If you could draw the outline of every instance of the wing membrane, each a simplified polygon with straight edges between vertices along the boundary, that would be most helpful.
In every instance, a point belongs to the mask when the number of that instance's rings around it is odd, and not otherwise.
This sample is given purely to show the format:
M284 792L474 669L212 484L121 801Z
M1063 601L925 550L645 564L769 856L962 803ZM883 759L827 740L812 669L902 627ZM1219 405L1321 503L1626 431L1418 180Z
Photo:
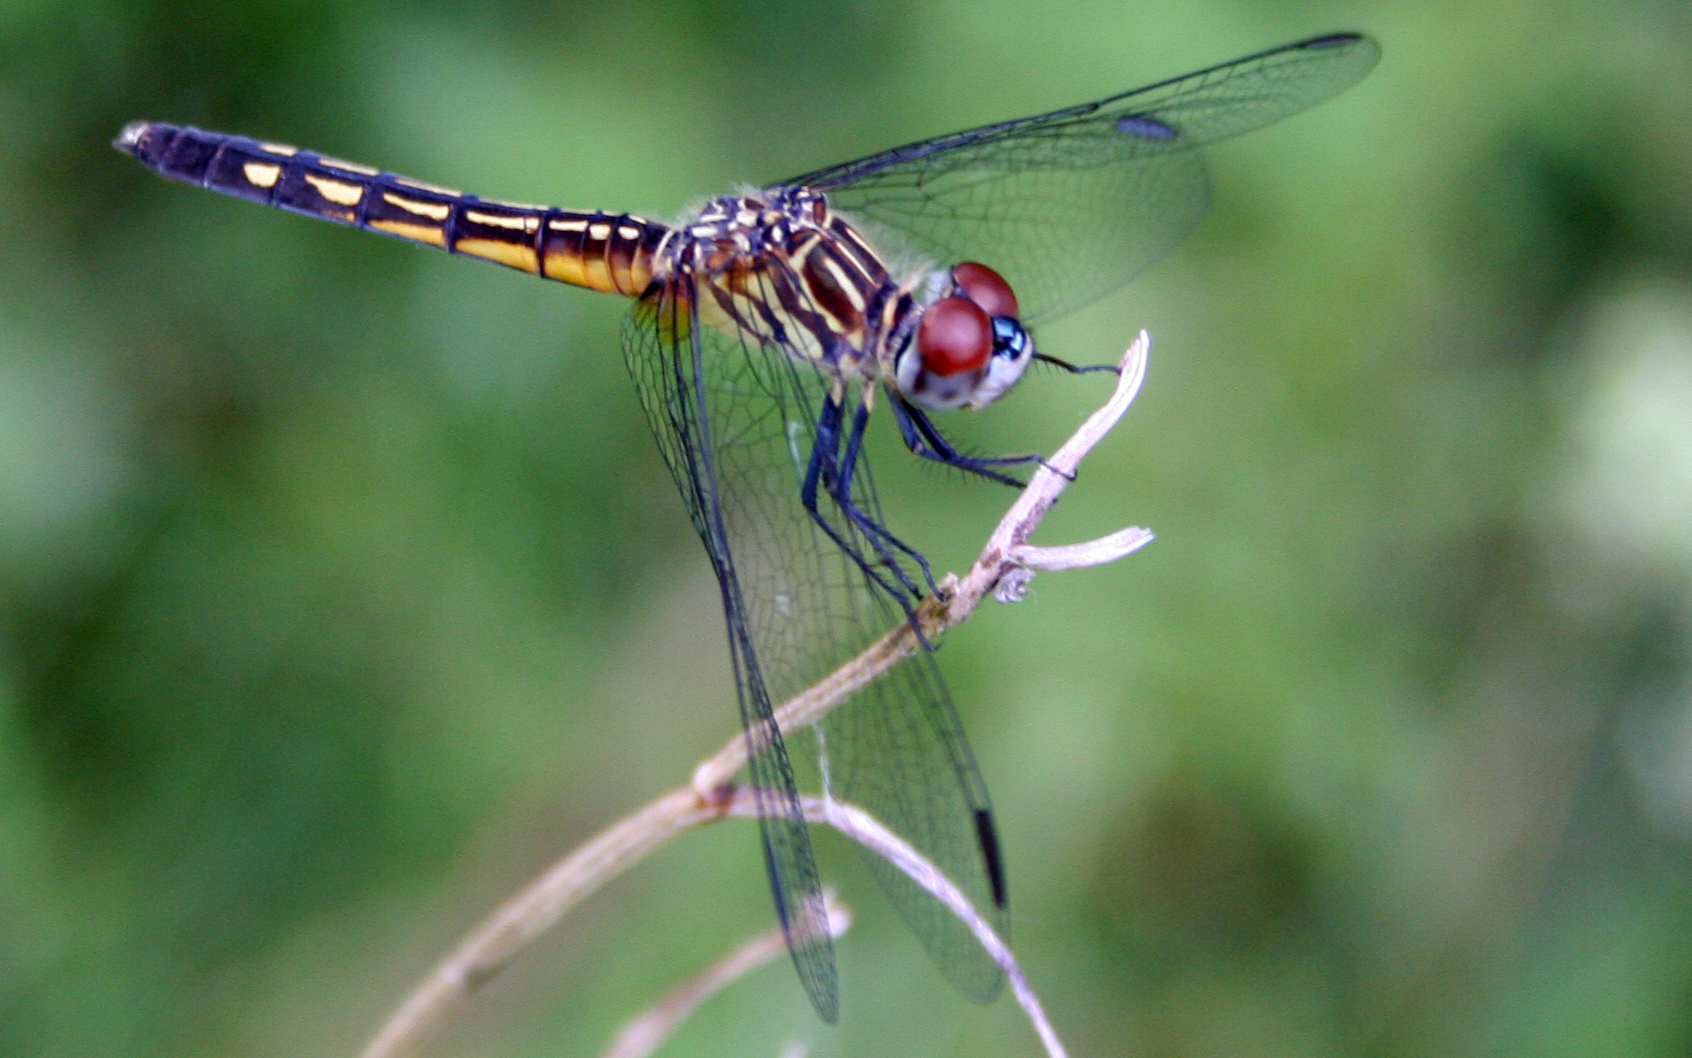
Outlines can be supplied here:
M859 695L861 699L825 720L825 741L835 793L843 799L865 808L935 863L1007 941L1009 925L1002 872L987 795L936 664L930 655L918 654ZM989 1002L1002 990L1003 973L970 932L952 913L896 868L866 850L862 859L906 922L956 989L978 1002Z
M819 526L801 502L801 490L831 376L780 346L701 324L693 305L713 292L680 278L642 300L625 325L625 351L650 422L720 579L755 784L767 791L759 806L772 885L801 979L817 1010L832 1021L837 995L833 954L825 936L814 941L795 925L821 906L810 839L799 811L791 752L822 750L834 793L869 810L929 858L1003 927L1003 887L995 849L980 837L993 832L986 794L937 669L928 655L914 657L831 714L819 740L808 732L785 742L771 719L771 707L814 683L903 620L903 613ZM873 872L948 978L967 995L985 1001L998 992L1003 976L965 927L915 884L879 859L868 857ZM865 556L876 552L856 523L824 496L823 513L835 533ZM867 464L859 464L854 495L858 509L881 522ZM752 290L766 306L780 303L771 290Z
M712 562L720 585L765 857L778 914L802 986L823 1020L833 1023L838 1017L837 971L832 942L825 928L826 913L808 828L803 819L794 772L780 731L773 718L772 685L778 693L791 679L773 652L760 650L758 629L769 622L763 603L770 593L758 561L738 562L748 550L744 519L764 513L776 499L759 479L737 476L749 443L759 438L765 423L778 421L788 408L738 391L747 373L721 363L727 350L711 348L690 307L696 303L670 286L639 302L623 329L625 353L653 430Z
M1049 318L1103 295L1148 266L1191 232L1208 205L1208 178L1195 148L1256 129L1330 97L1363 77L1379 58L1378 44L1362 35L1341 34L1303 41L1090 103L921 141L787 180L827 192L835 206L900 233L913 249L945 264L977 259L1001 271L1017 290L1027 319Z

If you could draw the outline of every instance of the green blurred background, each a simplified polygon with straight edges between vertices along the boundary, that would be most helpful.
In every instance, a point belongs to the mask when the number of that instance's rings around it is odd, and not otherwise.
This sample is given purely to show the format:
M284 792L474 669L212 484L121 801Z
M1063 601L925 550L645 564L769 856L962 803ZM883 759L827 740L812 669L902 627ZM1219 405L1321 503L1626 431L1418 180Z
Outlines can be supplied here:
M1071 103L1319 32L1363 28L1382 39L1386 59L1362 85L1320 108L1213 151L1217 206L1195 239L1121 294L1039 334L1045 349L1080 361L1112 360L1140 326L1157 339L1146 393L1041 532L1053 544L1143 523L1160 539L1118 566L1041 578L1022 606L986 608L942 652L1002 820L1021 957L1078 1055L1686 1055L1692 1039L1692 12L1682 0L1591 3L981 2L597 3L310 0L246 6L175 0L7 0L0 7L0 1050L5 1056L349 1055L450 941L552 857L684 777L736 727L715 587L623 373L614 300L163 182L106 146L124 121L150 117L296 143L496 197L667 215L736 183L767 181L924 135ZM440 1055L593 1055L626 1017L773 919L752 826L730 823L690 835L604 892L492 986L431 1050ZM843 1023L818 1025L786 965L769 967L704 1007L666 1053L770 1056L797 1038L819 1055L1032 1055L1037 1044L1010 1001L979 1009L951 993L846 851L827 838L827 869L861 917L842 947ZM967 561L1010 496L902 458L884 435L879 466L895 526L953 570ZM1103 395L1104 382L1042 374L956 433L982 450L1050 450Z

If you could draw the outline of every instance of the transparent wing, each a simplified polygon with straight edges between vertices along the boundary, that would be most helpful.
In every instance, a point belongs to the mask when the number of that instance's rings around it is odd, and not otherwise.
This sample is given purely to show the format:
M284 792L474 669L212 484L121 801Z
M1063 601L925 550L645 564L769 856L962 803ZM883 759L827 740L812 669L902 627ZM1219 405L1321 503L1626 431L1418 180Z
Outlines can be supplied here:
M791 761L773 715L772 697L791 682L790 666L758 632L769 625L771 588L756 557L759 538L781 539L771 534L748 535L747 519L779 512L779 498L770 491L770 466L759 466L756 441L791 410L745 390L747 349L732 361L717 341L707 351L706 334L691 316L692 298L670 286L642 299L628 317L623 331L625 355L661 450L675 478L719 580L766 862L778 915L802 986L821 1017L832 1024L838 1017L838 979L833 944L825 927L826 912L808 828L804 820Z
M643 300L629 318L624 345L643 403L721 582L745 725L753 748L753 781L773 794L760 804L772 884L785 923L817 897L815 869L793 790L789 750L825 766L835 795L866 808L931 859L985 912L1004 922L1003 881L987 798L940 675L926 654L910 660L830 715L819 738L807 731L785 745L769 720L770 709L829 673L904 620L903 612L821 528L802 505L801 490L831 378L809 362L747 333L701 325L689 307L709 289L664 289ZM989 1000L1001 987L1001 973L965 927L921 889L879 859L868 857L872 871L950 981L974 999ZM793 950L796 966L812 1000L828 1018L835 991L832 950L806 942ZM864 556L875 552L860 528L824 495L821 510L834 532ZM857 509L881 521L867 464L859 464L854 493ZM769 306L780 302L754 275L751 294Z
M825 743L836 797L864 807L937 865L986 917L1002 938L1009 939L1009 915L996 832L987 795L935 660L926 653L915 656L861 694L859 700L825 720ZM971 933L949 910L884 860L865 851L863 860L906 922L956 989L978 1002L990 1002L1003 987L1003 973ZM882 612L893 621L901 619L883 606Z
M785 181L826 191L835 207L899 233L914 250L946 264L976 259L1002 272L1018 293L1026 319L1049 318L1106 294L1149 265L1189 234L1208 205L1208 177L1194 148L1267 125L1334 95L1362 78L1379 59L1379 46L1365 35L1341 34L1306 40L1094 102L925 140Z

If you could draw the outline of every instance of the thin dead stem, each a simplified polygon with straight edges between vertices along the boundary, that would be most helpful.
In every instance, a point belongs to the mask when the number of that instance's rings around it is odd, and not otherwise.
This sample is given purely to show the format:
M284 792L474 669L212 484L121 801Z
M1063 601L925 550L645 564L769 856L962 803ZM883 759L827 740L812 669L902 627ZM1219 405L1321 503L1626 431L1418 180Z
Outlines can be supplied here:
M948 908L971 929L980 944L1005 972L1016 998L1044 1045L1048 1058L1067 1058L1067 1054L1012 951L956 885L916 850L864 810L846 802L828 798L802 797L801 801L808 822L825 823L879 855L899 869ZM758 804L750 789L737 788L730 810L733 816L756 818Z
M640 809L561 858L476 927L413 990L362 1052L360 1058L398 1058L415 1054L450 1015L535 938L552 928L569 910L619 874L688 829L733 812L736 792L730 784L747 763L746 740L736 737L697 769L691 782ZM942 595L923 600L917 619L930 642L968 618L986 596L1008 580L1013 590L998 592L1002 601L1015 601L1034 571L1075 568L1115 560L1150 541L1150 531L1130 528L1086 544L1046 549L1027 544L1029 537L1073 477L1082 459L1111 429L1132 402L1144 380L1151 339L1143 330L1122 358L1113 396L1039 469L991 535L978 558L962 578L945 578ZM777 708L776 719L784 734L810 726L921 647L909 623L899 626L828 677ZM996 948L977 932L991 954L1008 953L1001 941Z
M648 1058L702 1002L752 971L785 955L787 950L783 931L777 926L752 939L671 993L657 1004L627 1024L601 1058ZM824 892L829 935L836 938L843 935L851 920L850 912L837 902L832 892Z

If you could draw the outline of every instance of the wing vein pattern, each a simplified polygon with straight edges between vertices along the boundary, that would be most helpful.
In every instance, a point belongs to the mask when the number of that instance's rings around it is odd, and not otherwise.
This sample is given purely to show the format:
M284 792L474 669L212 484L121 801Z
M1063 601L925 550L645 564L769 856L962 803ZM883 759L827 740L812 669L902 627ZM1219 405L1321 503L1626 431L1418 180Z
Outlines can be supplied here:
M1152 264L1194 229L1209 203L1209 181L1196 148L1255 129L1323 101L1361 79L1379 59L1379 46L1367 36L1340 34L1299 42L1105 99L904 145L859 160L807 173L784 183L824 190L835 207L866 221L881 240L939 261L989 260L1017 292L1025 321L1047 321L1109 293Z
M832 1012L836 987L832 943L803 924L822 912L814 853L796 800L799 777L820 778L825 764L832 794L868 809L931 859L1003 930L1007 918L1003 878L987 795L939 671L928 654L913 657L830 715L819 734L785 739L772 720L772 706L811 685L905 618L846 550L834 545L800 499L817 438L820 411L832 394L852 394L828 369L779 342L701 322L699 303L737 289L755 304L776 305L806 288L766 260L751 275L675 276L643 297L625 323L624 350L652 428L719 579L776 904L804 987L825 1017ZM970 997L989 1001L1002 986L1002 973L962 924L914 883L880 859L866 855L865 862L948 978ZM819 493L818 515L861 556L877 556L874 544L833 498ZM852 477L852 504L879 525L882 517L868 463L861 458Z

